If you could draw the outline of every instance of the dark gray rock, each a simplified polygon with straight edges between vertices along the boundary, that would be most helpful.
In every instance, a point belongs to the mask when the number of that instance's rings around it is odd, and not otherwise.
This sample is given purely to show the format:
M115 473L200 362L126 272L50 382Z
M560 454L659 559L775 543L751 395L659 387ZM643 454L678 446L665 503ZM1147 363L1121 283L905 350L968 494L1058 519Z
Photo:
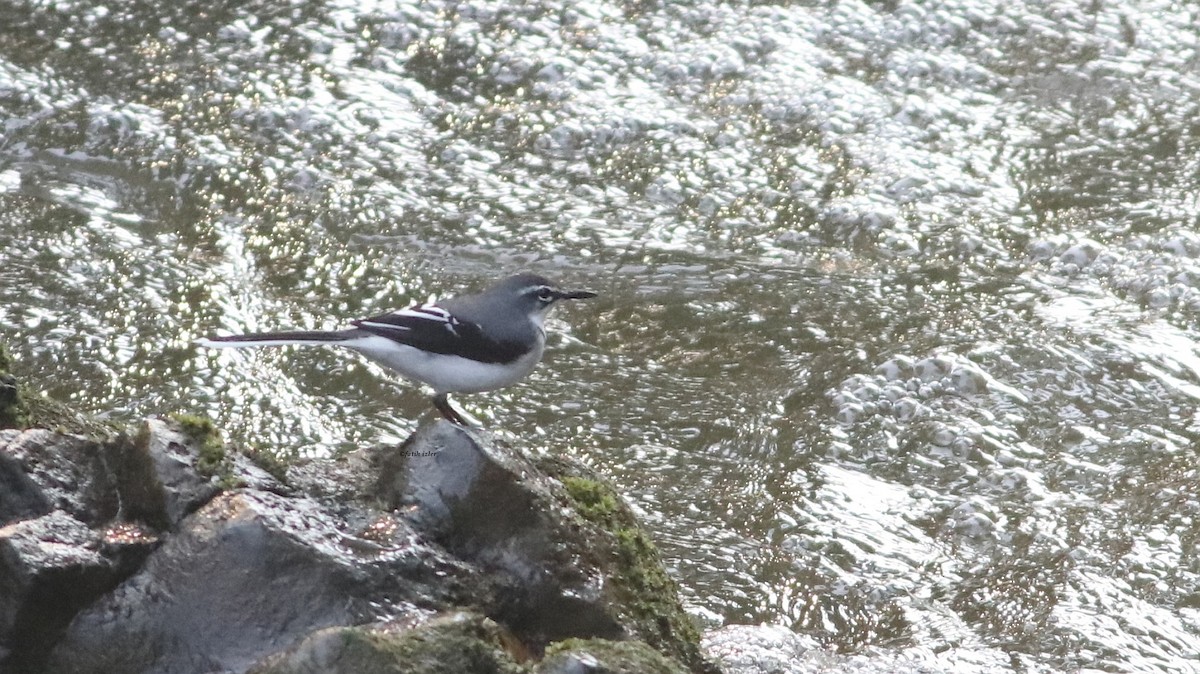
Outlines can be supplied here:
M140 563L153 545L153 537L111 537L90 528L65 511L57 510L43 516L24 520L0 528L0 661L11 671L32 671L39 666L51 646L77 611L111 589Z
M562 520L560 486L522 454L453 424L440 422L420 429L396 452L385 459L379 483L380 497L393 508L404 508L416 526L455 553L500 577L500 616L526 638L544 644L573 636L593 636L618 639L628 634L604 600L605 571L582 564L577 548L584 543Z
M134 526L121 528L111 537L108 526L119 511L121 499L108 466L108 444L36 429L24 431L0 431L0 525L0 589L0 671L34 671L76 612L113 587L136 568L154 544L155 536Z
M39 429L24 431L0 431L0 495L0 521L6 523L47 514L54 510L61 510L89 525L97 525L110 521L118 512L120 500L106 463L105 445L99 442Z
M242 488L285 494L291 492L277 478L243 454L227 447L215 427L206 419L181 415L168 419L146 419L134 439L113 443L109 461L116 475L126 517L161 522L165 528L175 528L181 520L224 490Z
M117 432L97 440L40 429L0 431L0 524L7 523L0 546L0 669L30 669L40 662L78 610L87 605L134 572L157 543L156 530L172 529L188 514L220 492L217 476L198 471L205 439L188 436L176 423L148 420L135 440ZM263 471L242 459L230 462L223 475L228 483L248 483L265 488L275 481Z
M566 638L642 639L697 671L716 671L700 654L695 626L681 608L674 582L665 574L658 554L615 489L581 466L560 460L534 460L482 433L440 422L421 428L396 451L382 458L377 489L380 499L394 508L402 508L414 525L464 559L479 566L498 580L498 601L495 616L536 649Z
M9 450L22 432L14 430L0 431L0 468L0 523L6 523L47 514L52 510L51 498L28 473L19 457Z
M174 528L185 516L220 492L223 486L247 485L266 490L283 489L273 477L238 454L227 453L219 447L210 450L222 458L216 465L221 473L200 471L206 440L184 432L178 423L151 419L146 420L135 438L119 435L100 441L38 429L23 431L0 431L0 522L10 522L47 513L58 508L93 527L117 520L142 522L160 529Z
M264 655L289 647L312 631L331 626L356 624L417 611L417 606L438 607L466 599L458 594L487 594L466 578L470 570L421 545L398 523L387 542L354 540L312 500L252 490L223 493L186 519L178 532L150 556L143 569L101 601L78 615L51 656L47 672L162 672L243 671Z
M111 452L110 464L114 466L122 496L125 517L151 522L163 528L174 528L188 515L217 495L222 489L221 480L223 476L228 485L254 483L260 487L274 480L264 472L248 464L235 466L225 451L218 444L208 450L220 457L207 472L199 468L203 460L204 444L210 439L185 432L179 423L147 418L135 439L116 445ZM222 469L223 475L216 475L217 464ZM220 442L215 435L211 441Z
M377 448L289 466L286 485L222 443L211 423L196 418L146 421L134 435L111 433L96 441L44 431L0 431L0 510L9 525L0 529L0 670L41 674L106 672L325 672L357 662L349 671L372 671L368 663L405 662L397 671L516 673L548 644L570 637L592 638L586 650L558 651L556 673L601 665L595 672L632 672L612 659L619 649L650 653L651 672L716 671L699 655L698 640L653 547L613 488L568 460L530 459L482 434L441 423L424 427L401 448ZM479 656L465 664L451 655L465 648ZM620 644L597 656L598 644Z
M9 666L30 665L30 660L36 660L37 654L25 652L22 646L52 628L52 615L58 613L53 606L40 610L45 602L67 601L79 603L74 609L99 595L106 587L96 589L107 579L108 563L95 549L99 547L97 538L90 529L63 511L55 511L40 517L24 520L0 529L0 632L4 658ZM82 592L72 591L79 585Z

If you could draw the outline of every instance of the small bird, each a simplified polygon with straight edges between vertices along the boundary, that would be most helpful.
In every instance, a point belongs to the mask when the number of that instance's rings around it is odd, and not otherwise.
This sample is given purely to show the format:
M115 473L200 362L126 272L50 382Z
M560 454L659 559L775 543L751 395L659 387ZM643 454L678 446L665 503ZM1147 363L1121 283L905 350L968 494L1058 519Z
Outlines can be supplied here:
M353 328L333 331L288 331L214 337L198 340L198 344L215 348L297 345L332 345L352 349L409 379L429 385L434 391L433 404L443 417L460 426L470 425L449 403L448 394L483 392L507 387L528 376L542 358L546 340L544 318L560 300L593 298L597 293L580 290L563 290L544 277L529 272L507 277L481 293L450 298L352 322Z

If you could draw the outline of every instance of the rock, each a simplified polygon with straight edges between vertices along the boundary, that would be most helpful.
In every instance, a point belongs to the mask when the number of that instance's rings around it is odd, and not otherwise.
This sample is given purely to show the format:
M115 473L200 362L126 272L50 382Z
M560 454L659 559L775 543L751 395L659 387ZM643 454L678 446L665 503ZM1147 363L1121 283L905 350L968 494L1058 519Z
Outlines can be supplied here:
M312 500L247 489L224 493L184 520L180 530L155 551L141 570L104 599L78 614L50 658L47 672L166 672L243 671L262 657L293 645L314 630L418 612L418 606L437 608L488 595L480 582L468 579L469 569L422 545L400 525L386 544L349 538L340 525Z
M152 419L148 420L141 436L148 436L145 442L145 449L155 460L162 475L162 464L154 450L163 442L175 449L170 466L184 465L188 470L178 471L178 477L185 482L194 480L186 474L193 471L203 478L215 480L219 488L249 487L265 491L284 492L288 491L281 483L279 478L240 452L228 451L218 430L210 419L177 413L171 416L168 424ZM156 435L167 435L159 443L155 443ZM175 480L163 480L164 486L170 486ZM187 451L179 452L178 447L186 447Z
M132 434L42 398L35 397L34 419L61 419L79 435L40 429L0 431L0 671L30 674L377 671L539 674L718 672L700 653L697 634L654 547L613 487L569 460L528 457L483 435L442 422L421 428L403 447L367 450L267 471L225 445L211 422L190 416L147 420ZM550 657L532 664L549 646Z
M221 489L213 475L198 470L206 443L217 441L215 434L209 437L186 434L182 428L169 425L159 419L148 419L144 423L135 440L125 445L126 450L121 455L123 470L121 474L127 506L140 517L161 523L164 528L175 528L188 515L212 499Z
M110 466L110 444L33 428L32 431L0 431L0 525L0 571L0 669L22 671L39 663L76 613L135 570L156 542L156 537L134 524L113 525L123 501Z
M94 531L65 511L56 510L48 514L0 527L0 660L9 671L31 671L40 665L50 647L77 611L111 589L140 563L153 543L153 538L109 540L104 534Z
M9 450L21 433L14 430L0 431L0 524L18 521L28 518L48 514L52 509L51 498L26 471L22 461Z
M226 453L214 431L208 435L182 423L148 419L134 439L119 435L100 441L38 429L23 431L0 431L0 488L0 522L9 522L61 509L90 526L99 526L119 518L125 521L140 521L160 529L170 529L226 487L248 484L260 489L278 491L284 488L270 475L239 455Z
M0 671L23 670L40 661L76 613L136 571L158 540L153 530L169 530L220 492L224 484L249 484L261 489L283 489L272 477L240 456L229 456L218 442L177 422L147 420L135 440L121 434L98 441L39 429L0 431L0 524L9 524L0 543L0 579L5 580L0 591ZM200 471L208 459L208 474Z
M23 428L27 423L27 413L20 388L17 379L7 372L0 372L0 428Z
M699 654L698 639L654 548L612 486L565 460L536 459L449 424L425 426L398 452L362 451L289 469L287 486L224 445L213 427L200 419L147 420L133 438L123 433L96 440L39 430L0 432L0 510L9 526L0 530L0 666L4 671L67 672L323 671L347 663L383 662L400 654L429 653L429 668L400 671L527 672L518 663L561 639L589 639L555 645L546 672L717 671ZM467 665L453 657L466 643L478 657Z
M95 526L109 521L117 514L120 501L108 468L103 444L88 439L61 435L47 430L34 429L22 432L0 431L0 485L7 487L0 491L0 515L5 523L47 514L53 510L62 510L84 523Z
M542 645L578 634L619 638L625 634L622 626L600 601L604 579L599 571L574 565L569 532L563 528L559 500L553 495L557 485L520 454L493 443L481 443L466 429L442 422L423 427L394 454L385 459L379 483L380 498L391 507L403 508L414 525L450 550L499 577L499 614L524 637Z
M455 553L500 577L500 616L526 639L543 644L576 635L622 638L626 631L602 600L604 576L599 569L582 567L576 563L578 542L562 521L558 486L524 456L495 444L478 441L473 432L442 422L423 427L383 463L379 485L380 497L392 508L404 508L416 527Z
M537 649L566 638L641 639L697 672L716 671L700 653L696 628L680 606L675 583L666 574L657 551L613 487L565 460L534 460L481 435L443 421L422 428L382 463L377 491L381 499L393 507L404 507L414 525L458 555L498 577L498 619Z
M251 668L248 674L360 674L366 672L402 672L409 674L522 674L528 671L516 662L525 655L507 650L513 638L493 621L473 613L455 612L438 616L417 625L388 624L353 627L334 627L315 632L295 646Z
M605 599L622 623L630 626L633 634L665 654L678 659L693 671L708 674L719 672L718 668L702 654L699 646L700 636L693 619L684 612L678 596L678 586L667 573L657 548L637 522L637 518L612 485L577 463L559 458L539 461L539 466L560 481L566 500L564 510L579 516L572 524L578 537L580 558L607 572Z

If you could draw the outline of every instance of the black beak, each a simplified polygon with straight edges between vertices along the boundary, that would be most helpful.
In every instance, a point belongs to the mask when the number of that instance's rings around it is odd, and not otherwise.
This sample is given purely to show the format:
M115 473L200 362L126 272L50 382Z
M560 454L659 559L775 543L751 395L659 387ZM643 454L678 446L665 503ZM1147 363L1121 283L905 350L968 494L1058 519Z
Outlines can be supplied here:
M575 290L573 291L558 291L558 295L559 299L585 299L597 297L597 293L583 290Z

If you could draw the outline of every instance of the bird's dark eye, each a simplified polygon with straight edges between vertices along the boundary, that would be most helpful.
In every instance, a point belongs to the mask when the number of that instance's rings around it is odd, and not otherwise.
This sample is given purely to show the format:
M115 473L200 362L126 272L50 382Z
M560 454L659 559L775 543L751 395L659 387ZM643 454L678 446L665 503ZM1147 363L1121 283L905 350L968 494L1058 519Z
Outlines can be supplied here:
M537 297L540 301L545 302L549 302L553 300L555 296L553 290L547 287L541 287L537 292Z

